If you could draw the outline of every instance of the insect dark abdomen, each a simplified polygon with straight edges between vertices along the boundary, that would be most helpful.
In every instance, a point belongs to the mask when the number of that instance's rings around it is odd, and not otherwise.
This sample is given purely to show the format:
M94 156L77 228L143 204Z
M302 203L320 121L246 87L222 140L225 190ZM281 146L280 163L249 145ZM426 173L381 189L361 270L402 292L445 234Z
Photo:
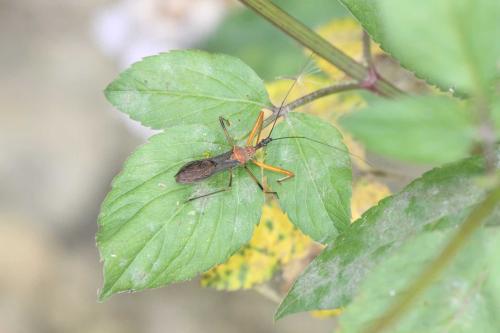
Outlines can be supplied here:
M232 152L228 152L223 154L210 158L200 160L192 161L182 166L175 176L176 182L184 184L188 184L196 182L201 181L217 173L231 168L237 166L240 162L230 159Z
M208 159L198 160L190 162L183 166L178 172L175 176L176 182L181 183L187 184L203 180L213 174L216 165L215 162Z

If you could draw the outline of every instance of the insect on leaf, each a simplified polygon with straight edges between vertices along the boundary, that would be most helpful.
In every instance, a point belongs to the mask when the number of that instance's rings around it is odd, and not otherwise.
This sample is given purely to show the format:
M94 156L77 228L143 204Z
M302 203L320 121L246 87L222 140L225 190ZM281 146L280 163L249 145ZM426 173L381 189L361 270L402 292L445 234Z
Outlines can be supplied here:
M260 218L264 195L243 169L234 170L232 190L186 203L186 199L212 192L226 187L228 183L228 172L221 173L206 181L195 184L182 185L175 182L174 176L181 166L189 161L206 157L207 151L216 154L229 150L222 133L200 125L187 125L170 128L167 132L153 136L148 143L137 150L127 161L122 172L114 179L112 188L103 203L98 222L100 227L97 236L97 242L104 265L104 285L99 298L104 299L115 293L125 291L135 291L163 286L172 282L186 280L222 262L248 242Z

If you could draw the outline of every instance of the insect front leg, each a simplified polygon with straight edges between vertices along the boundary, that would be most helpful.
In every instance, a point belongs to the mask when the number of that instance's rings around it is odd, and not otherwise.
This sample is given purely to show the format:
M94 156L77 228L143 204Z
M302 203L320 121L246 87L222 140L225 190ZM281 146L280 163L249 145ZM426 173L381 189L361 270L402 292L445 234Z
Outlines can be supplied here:
M235 146L236 144L234 140L229 133L226 127L226 123L229 127L229 121L221 116L220 115L219 120L220 124L223 130L227 141L231 146Z
M253 145L253 141L255 137L257 137L256 142L257 143L258 143L260 139L260 135L262 131L263 123L264 113L265 112L261 111L252 130L247 139L246 145L249 146Z
M186 202L190 202L195 200L213 195L219 193L231 190L232 186L232 180L233 176L232 173L232 169L229 169L229 182L227 186L227 187L224 188L219 190L202 195L191 198L187 200L186 201Z

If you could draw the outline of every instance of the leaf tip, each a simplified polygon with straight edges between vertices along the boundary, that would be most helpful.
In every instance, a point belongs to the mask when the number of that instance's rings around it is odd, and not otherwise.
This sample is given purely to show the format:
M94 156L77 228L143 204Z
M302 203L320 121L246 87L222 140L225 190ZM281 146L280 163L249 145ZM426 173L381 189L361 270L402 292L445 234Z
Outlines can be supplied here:
M114 104L112 98L113 87L115 82L116 81L111 81L113 82L109 83L103 91L103 93L107 100L112 104Z
M287 300L288 298L288 294L281 302L276 310L274 314L273 319L275 322L291 314L292 313L288 311L289 304Z
M98 292L97 299L99 303L102 303L111 297L113 293L112 290L111 290L105 286L102 289L98 290Z
M282 311L281 310L281 306L279 307L278 308L274 314L273 319L274 322L276 322L281 319L286 315L282 313L284 312Z

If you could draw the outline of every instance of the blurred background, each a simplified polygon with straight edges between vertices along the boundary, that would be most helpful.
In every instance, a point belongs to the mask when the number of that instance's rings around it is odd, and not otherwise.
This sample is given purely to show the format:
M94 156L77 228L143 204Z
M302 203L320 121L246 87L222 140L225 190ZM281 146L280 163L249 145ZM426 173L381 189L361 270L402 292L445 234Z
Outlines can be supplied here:
M101 265L94 240L99 206L108 190L111 179L120 169L127 156L151 134L116 111L106 102L102 90L125 67L144 56L172 49L198 48L235 55L243 59L266 80L296 72L305 59L302 49L252 12L229 0L95 0L79 1L57 0L0 0L0 294L0 332L108 332L330 332L334 326L332 319L317 319L305 314L290 317L273 324L272 316L277 304L252 291L225 293L199 287L199 281L178 284L156 290L115 296L104 303L98 303L96 296L102 281ZM290 0L277 2L294 15L313 27L345 14L344 9L333 0Z

